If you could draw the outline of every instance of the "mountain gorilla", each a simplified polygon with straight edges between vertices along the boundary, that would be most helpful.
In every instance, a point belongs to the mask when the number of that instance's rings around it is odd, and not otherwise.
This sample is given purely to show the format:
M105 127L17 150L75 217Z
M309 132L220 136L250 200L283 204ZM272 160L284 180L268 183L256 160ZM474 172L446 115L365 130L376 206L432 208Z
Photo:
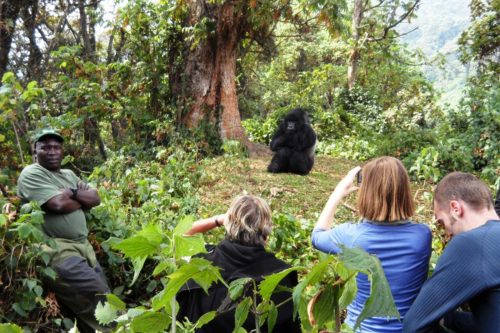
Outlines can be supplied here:
M308 116L304 109L296 108L289 112L282 121L272 139L270 146L271 150L275 153L267 170L272 173L289 172L303 175L307 175L313 167L314 161L314 155L316 139L316 135L309 123Z

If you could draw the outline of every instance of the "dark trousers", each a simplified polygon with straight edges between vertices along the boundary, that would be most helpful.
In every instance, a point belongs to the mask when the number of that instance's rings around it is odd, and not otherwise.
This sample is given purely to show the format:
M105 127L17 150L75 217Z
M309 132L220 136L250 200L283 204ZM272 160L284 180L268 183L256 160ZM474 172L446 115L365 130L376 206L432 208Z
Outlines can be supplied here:
M84 257L73 256L52 265L58 276L56 280L46 281L49 287L55 294L58 301L62 305L63 309L75 316L77 321L77 327L81 333L94 332L97 330L104 332L108 332L111 330L98 324L94 314L97 303L100 301L104 303L106 300L105 294L110 293L110 289L99 263L94 267L89 266L87 261Z

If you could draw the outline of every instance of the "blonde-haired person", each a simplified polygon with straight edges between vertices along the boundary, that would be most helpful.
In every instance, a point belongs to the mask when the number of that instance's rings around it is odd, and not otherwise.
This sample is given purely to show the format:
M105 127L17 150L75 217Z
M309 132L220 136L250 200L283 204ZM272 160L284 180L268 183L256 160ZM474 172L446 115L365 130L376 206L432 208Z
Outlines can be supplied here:
M340 244L349 248L360 247L369 253L377 256L381 263L390 286L393 297L401 318L373 317L364 320L359 331L383 333L390 332L401 332L403 319L427 277L429 261L431 253L431 232L428 226L415 223L410 220L415 210L410 188L410 181L406 170L401 162L396 158L385 156L369 161L362 169L362 180L359 188L353 183L361 167L355 167L341 180L329 198L313 231L312 238L313 246L323 252L335 254L341 252ZM343 198L359 189L357 207L362 220L358 223L344 223L331 228L337 206ZM357 278L358 291L355 300L348 306L346 322L349 326L353 327L370 293L370 284L366 275L359 274Z
M226 231L225 239L207 253L202 256L220 268L220 272L225 281L229 283L237 279L246 277L259 281L266 276L286 269L291 267L265 250L265 245L272 230L271 211L266 201L259 197L251 195L243 195L234 199L226 214L218 215L195 222L192 227L186 234L191 235L208 231L223 225ZM182 320L186 317L192 322L196 321L205 313L218 309L226 297L228 292L226 287L219 283L212 285L207 295L202 288L193 281L189 281L182 289L177 298L180 306L178 318ZM274 332L300 333L300 325L298 321L293 321L293 302L288 302L278 308L278 316ZM219 313L216 318L206 325L195 331L198 333L211 332L229 333L234 330L234 308L230 311ZM293 272L282 280L281 285L291 288L297 284L297 274ZM276 305L292 297L290 292L279 292L271 297ZM255 318L250 314L243 327L248 331L255 329ZM261 328L261 332L267 332L267 325Z

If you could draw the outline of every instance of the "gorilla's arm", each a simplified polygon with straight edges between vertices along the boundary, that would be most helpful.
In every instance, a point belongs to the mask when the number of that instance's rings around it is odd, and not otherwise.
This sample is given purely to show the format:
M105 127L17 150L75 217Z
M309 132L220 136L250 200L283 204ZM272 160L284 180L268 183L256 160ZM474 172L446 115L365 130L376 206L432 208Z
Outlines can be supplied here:
M276 151L280 148L286 145L287 141L287 136L284 130L282 125L280 125L277 131L274 135L271 141L270 146L270 147L272 151Z
M316 135L313 129L308 125L304 125L302 128L302 132L296 143L296 151L302 151L307 150L314 146L316 142Z

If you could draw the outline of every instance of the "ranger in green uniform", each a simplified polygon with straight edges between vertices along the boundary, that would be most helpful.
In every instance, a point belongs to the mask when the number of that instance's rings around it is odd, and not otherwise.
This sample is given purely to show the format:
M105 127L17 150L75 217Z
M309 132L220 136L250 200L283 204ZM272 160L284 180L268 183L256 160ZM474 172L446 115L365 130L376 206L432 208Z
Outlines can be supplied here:
M63 156L63 137L56 131L46 128L35 137L35 150L37 162L24 168L18 180L18 194L25 202L36 201L45 212L43 230L45 234L54 240L56 247L46 250L51 256L51 265L58 274L56 281L48 281L48 287L54 291L60 303L77 318L77 324L80 332L108 331L108 329L99 325L95 318L94 313L97 303L104 300L103 294L111 293L101 268L96 259L95 252L87 239L88 233L84 211L100 204L100 200L97 190L90 187L79 179L71 170L61 168L61 163Z

